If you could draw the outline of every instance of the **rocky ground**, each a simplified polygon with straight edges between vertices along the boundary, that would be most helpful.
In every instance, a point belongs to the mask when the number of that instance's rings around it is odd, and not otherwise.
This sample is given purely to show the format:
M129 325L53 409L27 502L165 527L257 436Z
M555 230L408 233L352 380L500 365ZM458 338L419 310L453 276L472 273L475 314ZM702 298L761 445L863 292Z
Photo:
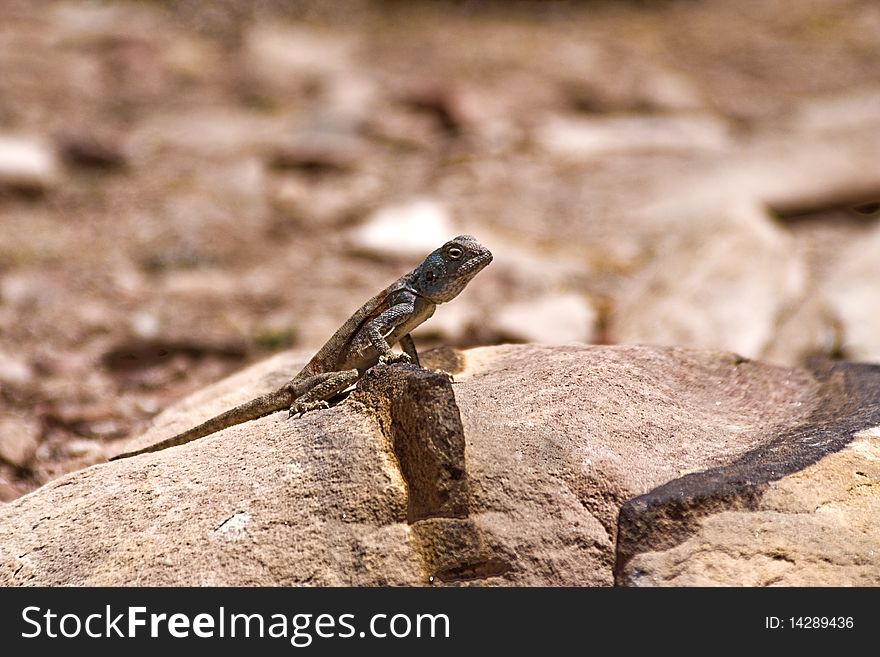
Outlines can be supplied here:
M455 378L411 365L377 366L342 404L289 422L280 412L188 444L71 473L6 506L0 517L0 585L633 585L880 585L880 529L875 521L880 507L880 367L846 363L810 369L773 366L725 352L664 347L509 345L425 354L428 366L444 362ZM284 352L201 391L158 416L150 430L131 444L150 445L273 386L302 361Z
M441 310L416 336L418 344L468 346L515 342L679 345L732 352L778 365L801 366L814 356L880 363L880 207L880 6L868 0L533 3L332 3L88 2L3 0L0 27L0 500L11 500L67 472L104 460L124 438L139 435L162 408L226 374L287 347L310 353L364 300L453 234L471 232L495 252L495 261L461 297Z

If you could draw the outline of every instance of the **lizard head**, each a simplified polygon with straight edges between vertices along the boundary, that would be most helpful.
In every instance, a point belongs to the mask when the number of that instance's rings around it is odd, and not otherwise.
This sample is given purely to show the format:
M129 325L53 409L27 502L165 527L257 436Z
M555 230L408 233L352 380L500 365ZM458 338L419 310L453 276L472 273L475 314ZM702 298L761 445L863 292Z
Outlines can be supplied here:
M425 260L413 273L415 291L420 295L435 303L448 302L457 296L474 276L492 261L492 253L473 237L468 235L461 235L449 241L429 255Z

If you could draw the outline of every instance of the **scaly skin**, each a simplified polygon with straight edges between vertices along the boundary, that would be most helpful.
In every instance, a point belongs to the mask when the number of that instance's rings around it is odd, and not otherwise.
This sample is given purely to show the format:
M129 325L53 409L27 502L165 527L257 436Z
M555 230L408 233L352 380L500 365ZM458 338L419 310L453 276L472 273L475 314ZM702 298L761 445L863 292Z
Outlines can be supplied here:
M472 236L462 235L451 240L430 254L415 270L406 274L368 301L350 317L292 380L277 390L248 401L180 434L141 449L120 454L109 460L115 460L181 445L232 426L260 418L277 411L288 410L291 417L328 406L328 400L354 384L364 372L379 362L412 362L418 365L418 357L410 332L433 315L437 305L452 300L461 292L475 275L491 262L493 255ZM404 353L395 354L390 348L399 342Z

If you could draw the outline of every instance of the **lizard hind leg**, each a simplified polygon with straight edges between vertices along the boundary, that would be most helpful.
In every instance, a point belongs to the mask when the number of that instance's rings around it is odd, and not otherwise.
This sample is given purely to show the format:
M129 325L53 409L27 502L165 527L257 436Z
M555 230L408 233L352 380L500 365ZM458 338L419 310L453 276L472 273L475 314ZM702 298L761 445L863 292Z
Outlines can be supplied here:
M328 400L346 389L355 383L359 377L358 369L352 369L315 376L314 384L309 389L294 400L290 407L288 418L300 416L310 411L329 407Z

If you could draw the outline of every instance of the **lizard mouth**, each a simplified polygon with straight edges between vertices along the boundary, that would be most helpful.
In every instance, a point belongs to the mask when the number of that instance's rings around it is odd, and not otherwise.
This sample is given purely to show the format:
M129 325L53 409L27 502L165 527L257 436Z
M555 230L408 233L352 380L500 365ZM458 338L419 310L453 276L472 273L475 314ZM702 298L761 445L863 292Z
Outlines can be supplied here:
M476 273L489 264L493 260L493 256L491 252L487 251L474 257L459 270L461 274Z

